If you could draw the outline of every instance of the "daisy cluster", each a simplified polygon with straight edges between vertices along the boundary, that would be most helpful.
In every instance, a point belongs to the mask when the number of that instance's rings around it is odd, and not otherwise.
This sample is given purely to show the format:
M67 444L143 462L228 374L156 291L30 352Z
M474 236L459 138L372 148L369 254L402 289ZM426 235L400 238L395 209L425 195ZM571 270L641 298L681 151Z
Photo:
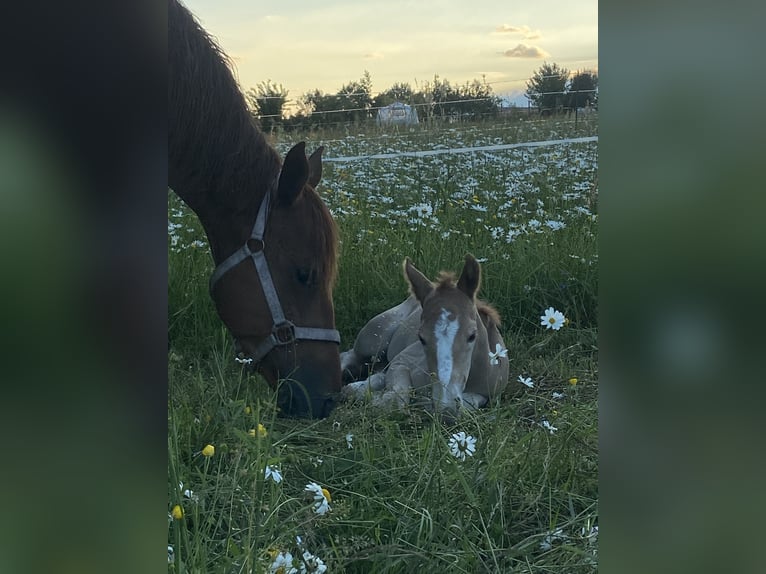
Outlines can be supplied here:
M338 221L363 215L382 221L388 226L420 227L447 235L471 236L465 229L445 229L444 214L458 212L464 219L466 228L478 226L498 240L511 243L528 235L554 233L593 217L589 201L593 188L597 166L597 142L589 142L545 147L457 153L418 157L404 156L381 159L352 159L328 164L323 181L323 197ZM463 131L449 130L430 133L430 141L420 141L411 135L353 136L325 143L330 151L329 157L354 157L382 153L422 151L508 143L513 134L484 128L474 128ZM545 133L545 139L556 139L556 134Z

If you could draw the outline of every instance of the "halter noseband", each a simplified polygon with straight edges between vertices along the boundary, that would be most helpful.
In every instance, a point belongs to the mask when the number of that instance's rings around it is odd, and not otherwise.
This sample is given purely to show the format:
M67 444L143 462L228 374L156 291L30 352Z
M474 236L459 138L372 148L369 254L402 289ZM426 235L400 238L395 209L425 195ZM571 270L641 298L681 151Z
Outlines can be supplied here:
M261 203L251 235L244 245L218 265L210 278L209 287L212 297L214 285L229 271L247 259L252 257L272 318L272 329L270 335L259 343L251 357L254 363L258 363L274 348L295 343L296 340L313 340L340 343L340 333L334 329L296 326L286 318L273 282L265 255L265 229L270 210L271 189ZM256 250L251 250L247 243L253 239L256 244Z

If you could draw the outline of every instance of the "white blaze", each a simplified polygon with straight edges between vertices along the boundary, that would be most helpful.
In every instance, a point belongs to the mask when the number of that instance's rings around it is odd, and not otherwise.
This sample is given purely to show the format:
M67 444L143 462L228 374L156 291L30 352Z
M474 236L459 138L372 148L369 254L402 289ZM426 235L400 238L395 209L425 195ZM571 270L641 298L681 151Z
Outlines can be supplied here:
M452 349L456 334L458 330L458 323L457 319L449 319L449 312L443 308L440 317L435 324L436 351L438 375L440 381L445 385L449 384L453 365L453 360Z

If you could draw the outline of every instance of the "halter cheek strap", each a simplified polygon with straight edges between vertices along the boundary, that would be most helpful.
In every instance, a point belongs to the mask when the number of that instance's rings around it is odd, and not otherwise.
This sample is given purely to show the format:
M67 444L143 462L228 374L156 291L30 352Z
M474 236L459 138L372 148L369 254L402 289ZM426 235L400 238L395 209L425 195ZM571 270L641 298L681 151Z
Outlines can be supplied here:
M227 272L249 258L253 260L272 319L272 329L270 334L258 344L251 358L256 363L260 361L274 348L290 344L300 339L340 343L340 333L334 329L296 326L285 317L265 256L265 243L264 238L266 224L270 210L270 191L265 196L260 206L250 238L244 245L218 265L210 278L209 286L211 297L215 285ZM252 251L247 243L252 240L257 245Z

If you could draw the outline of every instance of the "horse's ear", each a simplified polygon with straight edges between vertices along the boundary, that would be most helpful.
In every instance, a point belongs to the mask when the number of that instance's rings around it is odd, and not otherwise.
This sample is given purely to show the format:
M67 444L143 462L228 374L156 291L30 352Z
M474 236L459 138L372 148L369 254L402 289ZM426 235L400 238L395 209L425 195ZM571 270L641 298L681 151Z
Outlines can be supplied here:
M286 156L281 169L278 186L277 200L280 205L288 206L292 204L301 192L309 177L309 164L306 158L305 151L305 142L300 142L290 149Z
M322 176L322 159L321 157L324 150L324 146L320 146L308 157L309 171L309 175L308 182L315 190Z
M433 283L426 278L419 270L414 267L409 257L407 257L404 262L404 269L405 277L409 284L411 291L422 304L425 299L434 289Z
M481 270L480 265L473 255L466 253L464 266L458 281L457 287L469 297L473 299L478 291L480 285L481 275Z

